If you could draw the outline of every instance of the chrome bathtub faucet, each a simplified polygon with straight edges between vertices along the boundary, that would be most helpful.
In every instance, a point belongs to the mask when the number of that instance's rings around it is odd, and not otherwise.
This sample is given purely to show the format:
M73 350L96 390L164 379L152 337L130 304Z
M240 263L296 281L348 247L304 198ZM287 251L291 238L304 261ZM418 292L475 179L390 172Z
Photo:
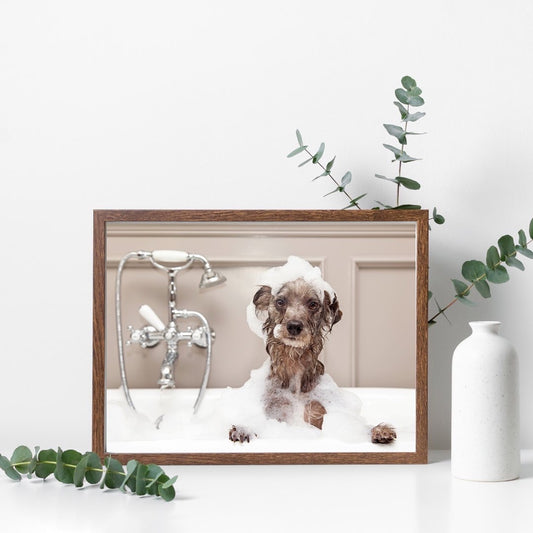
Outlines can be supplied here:
M206 365L198 396L194 405L194 413L198 410L207 386L211 364L212 346L215 338L215 334L204 315L199 312L176 308L177 297L176 276L179 272L190 267L195 261L202 262L203 271L199 287L206 288L218 285L227 280L223 275L213 270L206 258L202 255L173 250L157 250L152 252L143 251L131 252L125 255L120 262L117 272L115 306L119 361L121 381L128 405L135 410L128 386L125 366L121 319L121 277L126 262L131 259L150 260L153 266L166 272L168 276L168 321L166 325L149 305L142 305L139 309L140 316L149 324L138 329L128 325L129 339L126 345L137 344L144 348L152 348L165 341L167 347L165 356L160 366L160 378L157 383L161 389L175 388L174 367L179 356L178 343L186 340L189 346L195 345L207 350ZM178 328L178 319L197 319L201 325L193 329L190 325L183 331ZM166 266L160 263L184 263L179 266Z

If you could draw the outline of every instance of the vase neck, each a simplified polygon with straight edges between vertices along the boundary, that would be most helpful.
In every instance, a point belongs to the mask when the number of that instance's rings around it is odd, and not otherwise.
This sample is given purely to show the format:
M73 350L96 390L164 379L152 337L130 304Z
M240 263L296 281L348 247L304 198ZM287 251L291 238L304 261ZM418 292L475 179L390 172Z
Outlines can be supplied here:
M474 321L469 323L473 333L487 333L498 334L501 322L495 321Z

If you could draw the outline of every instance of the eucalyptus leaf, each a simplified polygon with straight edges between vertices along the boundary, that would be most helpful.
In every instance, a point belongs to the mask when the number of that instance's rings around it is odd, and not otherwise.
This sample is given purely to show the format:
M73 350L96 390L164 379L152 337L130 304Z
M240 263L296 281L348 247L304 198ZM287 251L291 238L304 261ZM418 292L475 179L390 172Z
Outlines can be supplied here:
M35 469L34 473L38 478L45 479L49 476L54 473L57 461L57 454L56 450L52 449L41 450L38 454L38 460Z
M508 256L515 255L516 251L515 250L515 245L512 236L508 235L503 235L498 241L498 246L500 251L501 259L504 260Z
M88 462L88 456L86 455L81 458L81 459L76 466L74 470L73 477L73 484L77 487L83 486L87 466Z
M345 173L341 179L341 185L343 188L350 183L352 179L352 175L350 171L349 171Z
M54 477L59 481L63 483L73 483L73 471L64 465L62 457L63 453L62 449L58 448L55 468L54 471Z
M341 187L336 187L335 189L323 195L323 197L326 197L337 192L340 192L344 189Z
M168 487L167 484L170 480L167 475L163 475L160 479L162 483L158 485L158 492L159 496L163 498L166 502L172 500L175 496L175 490L171 483Z
M419 89L415 89L411 91L407 91L404 89L396 89L395 94L396 97L402 104L409 105L416 107L422 106L425 103L423 98L420 95L421 91Z
M398 148L388 144L383 144L384 147L389 150L393 152L397 161L406 162L416 161L417 159L408 155L402 150Z
M406 117L402 119L406 122L415 122L424 117L427 114L424 112L416 112L412 114L408 113Z
M402 86L408 91L410 91L416 88L417 87L416 82L412 77L408 76L404 76L403 78L402 76L401 82Z
M486 273L485 265L481 262L477 260L471 260L463 263L462 268L462 274L465 279L469 281L474 282L481 280L485 277Z
M396 88L395 94L396 98L403 104L405 105L409 105L409 97L408 92L404 89L399 89L401 88L397 89Z
M367 195L367 193L365 193L351 200L347 206L342 209L347 209L353 207L357 207L358 205L358 201Z
M23 478L20 474L12 465L10 461L7 457L0 455L0 467L10 479L17 481L21 480Z
M103 482L106 487L113 489L121 487L124 475L123 467L119 461L111 457L107 457L104 462L106 469L105 476Z
M297 128L296 133L296 135L298 143L300 147L304 145L303 144L302 136L299 130Z
M505 258L506 265L517 268L522 271L524 271L525 267L523 263L515 257L513 256L509 256Z
M518 241L520 246L525 247L527 246L527 238L525 233L523 229L519 230L519 241Z
M14 451L11 458L11 463L18 472L22 474L28 474L29 470L30 463L33 457L32 451L26 446L18 446Z
M533 218L530 222L529 227L529 235L532 240L533 238Z
M394 103L398 108L399 109L402 121L406 119L409 115L409 113L407 109L401 103L397 101L394 102Z
M397 210L420 210L421 208L421 206L420 205L412 204L404 204L393 207L392 209Z
M301 167L310 162L313 160L313 157L311 157L307 159L298 165L298 167Z
M147 465L139 464L137 468L136 481L136 488L135 492L139 495L143 495L147 493L146 484Z
M336 156L334 156L333 159L328 162L326 166L326 171L328 174L331 170L334 164Z
M436 206L433 210L433 220L436 224L441 225L445 223L445 217L437 212Z
M96 453L92 452L87 452L87 465L86 469L85 476L86 481L90 484L98 484L102 478L103 474L103 470L101 461L99 457Z
M407 144L407 141L405 132L403 128L392 124L383 124L384 127L390 135L394 137L403 145Z
M486 256L486 263L489 269L495 269L498 264L500 263L500 256L498 250L495 246L491 246L488 250Z
M483 298L490 298L491 294L490 289L490 287L486 279L482 279L482 280L477 281L473 284Z
M329 172L326 172L326 171L321 174L315 177L312 181L314 181L322 177L330 175L329 174Z
M295 149L287 155L287 158L290 158L295 156L301 153L307 149L307 146L303 145Z
M322 142L317 152L313 157L312 160L313 164L316 164L321 158L324 152L325 148L325 144L323 143Z
M533 251L527 248L528 247L517 246L516 248L517 252L518 252L528 258L533 259Z
M467 296L470 292L469 286L463 282L459 280L455 279L451 280L454 286L456 294L456 296Z
M491 269L487 270L487 280L495 284L505 283L505 282L509 281L509 275L506 268L502 265L498 265Z
M406 188L412 190L416 190L420 189L420 183L414 180L404 177L399 176L397 177L396 177L394 181L395 181Z

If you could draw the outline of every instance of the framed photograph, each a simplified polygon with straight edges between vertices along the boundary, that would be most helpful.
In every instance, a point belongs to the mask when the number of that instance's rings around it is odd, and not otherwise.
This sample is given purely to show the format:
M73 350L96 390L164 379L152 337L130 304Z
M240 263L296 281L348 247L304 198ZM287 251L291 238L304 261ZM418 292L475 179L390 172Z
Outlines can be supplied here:
M392 210L263 210L98 210L94 212L93 420L93 450L102 456L109 453L124 463L131 458L161 464L427 463L427 329L428 211Z

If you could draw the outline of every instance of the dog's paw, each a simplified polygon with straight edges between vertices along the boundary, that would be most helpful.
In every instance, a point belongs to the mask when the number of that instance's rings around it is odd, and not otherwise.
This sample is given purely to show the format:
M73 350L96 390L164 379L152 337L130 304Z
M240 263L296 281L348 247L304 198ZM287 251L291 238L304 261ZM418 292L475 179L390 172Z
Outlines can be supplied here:
M396 439L397 435L395 429L391 426L385 423L381 423L371 429L371 439L372 443L383 444L388 444L392 442Z
M257 436L257 435L246 428L242 426L237 426L233 425L229 431L229 440L236 442L244 443L245 442L249 442Z

